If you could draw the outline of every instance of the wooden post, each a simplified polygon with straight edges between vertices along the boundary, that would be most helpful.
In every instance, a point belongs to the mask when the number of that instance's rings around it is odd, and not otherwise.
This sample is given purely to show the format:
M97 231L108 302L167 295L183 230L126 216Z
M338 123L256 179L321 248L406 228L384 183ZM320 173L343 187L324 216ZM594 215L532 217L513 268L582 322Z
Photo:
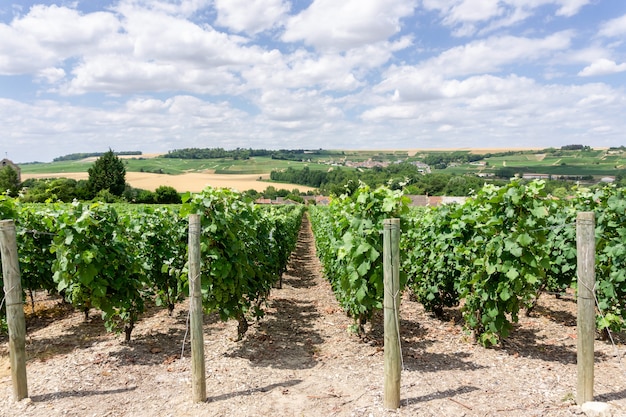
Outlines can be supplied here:
M399 283L399 253L400 219L384 219L383 245L384 291L384 371L385 375L384 384L384 407L390 409L397 409L400 405L401 354L399 334L399 304L400 300Z
M191 350L192 358L192 380L193 402L204 402L206 399L206 378L204 348L203 333L203 316L201 286L200 265L200 236L201 230L200 219L200 215L192 213L189 217L189 235L188 239L189 269L190 315Z
M15 400L19 401L28 397L25 342L26 331L19 264L16 239L16 232L13 220L1 220L0 225L0 246L7 316L7 321L9 337L9 346L11 373Z
M595 218L593 212L578 212L576 221L577 243L577 267L578 289L577 303L578 307L577 328L577 404L580 405L593 400L594 372L594 345L596 325L595 298L594 294L595 286Z

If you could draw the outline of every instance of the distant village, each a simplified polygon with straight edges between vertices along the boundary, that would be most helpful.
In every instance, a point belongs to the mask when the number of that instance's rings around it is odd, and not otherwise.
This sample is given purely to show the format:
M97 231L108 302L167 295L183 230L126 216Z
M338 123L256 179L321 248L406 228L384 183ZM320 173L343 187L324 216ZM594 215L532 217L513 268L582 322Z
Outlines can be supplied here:
M354 168L365 168L369 169L377 167L384 168L388 167L389 165L403 163L403 160L398 160L394 162L384 161L377 161L370 158L369 160L356 162L347 160L339 162L332 160L324 162L326 164L332 166L344 166ZM420 173L425 174L431 173L431 167L428 165L420 161L412 161L411 164L415 165Z

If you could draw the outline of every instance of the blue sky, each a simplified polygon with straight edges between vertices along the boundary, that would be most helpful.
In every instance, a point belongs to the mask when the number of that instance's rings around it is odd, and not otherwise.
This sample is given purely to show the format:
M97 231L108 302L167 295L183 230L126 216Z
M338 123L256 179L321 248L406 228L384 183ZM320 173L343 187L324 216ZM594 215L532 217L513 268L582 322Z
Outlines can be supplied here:
M582 144L598 147L626 145L626 2L611 0L228 0L10 1L0 2L0 154L17 162L44 161L69 153L113 150L151 153L189 147L257 148L398 149L503 148L542 147Z

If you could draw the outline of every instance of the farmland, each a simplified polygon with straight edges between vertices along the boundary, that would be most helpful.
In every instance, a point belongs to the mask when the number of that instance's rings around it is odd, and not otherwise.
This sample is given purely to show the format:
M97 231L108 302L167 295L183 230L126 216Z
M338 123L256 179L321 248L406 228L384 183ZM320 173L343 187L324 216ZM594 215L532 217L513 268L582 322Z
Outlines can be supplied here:
M290 161L284 161L272 159L268 157L257 157L246 160L235 160L227 158L213 159L188 159L166 158L153 156L151 157L127 157L123 158L126 170L130 172L144 172L174 175L195 172L205 172L217 174L261 174L268 173L274 169L283 169L293 165L301 165ZM65 161L46 163L22 164L22 173L29 174L87 172L93 163L94 158L89 158L77 161ZM320 165L318 169L324 169Z
M279 188L298 189L303 193L314 188L293 184L273 183L268 181L268 175L246 174L220 174L193 172L177 175L173 175L144 172L126 172L126 181L133 187L153 191L160 186L170 186L180 192L199 192L208 186L220 188L231 188L239 191L254 190L261 192L271 185ZM23 174L23 179L34 178L64 177L78 180L85 180L89 177L87 172L70 172L66 173Z
M191 196L181 213L203 212L208 220L203 226L209 240L203 247L212 280L204 300L213 312L205 322L209 370L209 403L191 405L182 392L189 389L189 361L173 353L184 346L186 301L176 306L177 315L167 316L147 302L144 318L137 324L134 340L121 345L95 328L103 322L93 318L81 324L71 310L61 311L53 296L40 295L40 301L58 320L37 324L47 313L31 316L30 354L40 361L34 380L31 402L19 403L16 413L37 416L74 408L100 415L90 404L93 394L108 398L103 415L154 415L166 407L178 416L202 413L260 415L399 415L381 409L381 336L380 218L399 215L408 228L402 248L408 289L402 300L401 325L404 364L401 411L414 415L577 415L581 412L573 403L575 388L575 294L572 290L575 260L574 221L576 210L597 211L597 246L599 329L615 329L612 341L596 340L596 397L623 411L623 373L617 361L624 346L624 253L623 246L624 200L622 190L611 187L580 191L574 201L548 199L543 182L527 183L515 180L502 187L487 186L464 206L409 212L400 190L358 188L353 195L334 199L330 206L310 209L317 238L314 242L305 220L296 249L284 273L284 288L256 288L257 280L247 281L250 274L263 277L275 263L267 257L274 245L261 241L251 244L253 236L279 237L269 222L257 223L259 212L225 191ZM95 205L83 211L75 204L69 213L53 214L44 224L60 224L50 235L34 233L33 237L53 239L55 279L89 287L96 261L106 269L106 256L97 258L97 249L131 253L135 247L132 238L173 240L180 264L180 237L141 232L155 221L100 237L97 224L115 228L115 214L108 208ZM245 336L231 324L218 321L253 311L251 302L258 289L264 302L255 306L264 310ZM182 269L169 262L147 270L179 273ZM47 389L50 381L71 381L66 391ZM143 243L138 253L147 258L162 251L151 251ZM65 340L60 321L75 329ZM116 284L121 274L111 274L112 289L127 288ZM123 210L120 218L134 225L134 217ZM23 227L21 233L28 238L36 226ZM117 269L140 265L128 259ZM72 375L72 363L81 368L80 376ZM320 266L315 257L315 243L324 264ZM87 291L71 291L83 301ZM135 281L137 271L128 269L128 276ZM93 235L84 238L76 233L86 230ZM103 294L101 282L92 294ZM176 217L171 213L164 217L170 221ZM529 317L517 314L524 308Z
M303 153L300 159L286 160L263 156L252 157L248 159L218 158L212 159L192 159L166 158L158 154L122 157L127 172L151 173L173 175L192 173L223 175L252 175L267 176L270 172L284 170L288 168L300 169L307 167L311 170L327 170L335 166L355 165L367 161L387 163L424 161L439 155L456 155L459 160L439 167L433 166L433 172L443 172L461 174L493 174L502 168L509 168L514 173L534 173L558 176L613 176L626 170L626 152L623 148L609 149L586 149L564 150L551 148L533 150L529 149L509 150L505 149L419 150L381 150L373 151L343 150ZM31 163L21 165L22 173L27 177L37 175L87 172L95 158L87 158L82 160L45 163ZM463 162L464 156L472 155L472 162Z
M570 182L554 182L552 188L561 187L559 192L566 192L577 180L589 184L598 183L610 177L620 182L625 178L624 151L620 148L611 150L580 149L576 150L508 150L486 149L467 150L353 151L285 151L277 156L255 156L248 158L183 159L154 154L121 156L126 170L126 180L131 187L154 192L159 186L169 186L180 192L198 192L207 186L232 188L241 191L252 190L263 193L269 186L290 191L296 189L302 193L315 191L327 195L341 192L349 182L355 183L361 180L373 185L405 182L409 178L409 194L452 195L462 196L481 187L484 182L503 182L514 176L542 177ZM87 170L91 167L96 157L47 163L33 163L21 165L23 179L62 177L83 180L88 178ZM418 172L432 172L435 176L423 176ZM454 177L465 176L462 180Z
M493 173L500 168L511 168L513 172L547 174L555 176L610 176L626 170L626 152L622 150L539 150L535 151L525 151L513 152L508 155L489 156L475 163L462 164L447 168L450 172L461 173Z

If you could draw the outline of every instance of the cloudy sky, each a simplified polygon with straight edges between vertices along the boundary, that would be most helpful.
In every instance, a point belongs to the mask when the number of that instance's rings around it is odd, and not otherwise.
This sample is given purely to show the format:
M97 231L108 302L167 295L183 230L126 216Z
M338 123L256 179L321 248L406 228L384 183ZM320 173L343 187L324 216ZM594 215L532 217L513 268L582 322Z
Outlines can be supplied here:
M619 0L108 0L0 1L0 158L8 157L17 162L44 161L73 152L122 151L163 152L184 147L392 149L541 147L583 144L598 147L626 145L626 1Z

